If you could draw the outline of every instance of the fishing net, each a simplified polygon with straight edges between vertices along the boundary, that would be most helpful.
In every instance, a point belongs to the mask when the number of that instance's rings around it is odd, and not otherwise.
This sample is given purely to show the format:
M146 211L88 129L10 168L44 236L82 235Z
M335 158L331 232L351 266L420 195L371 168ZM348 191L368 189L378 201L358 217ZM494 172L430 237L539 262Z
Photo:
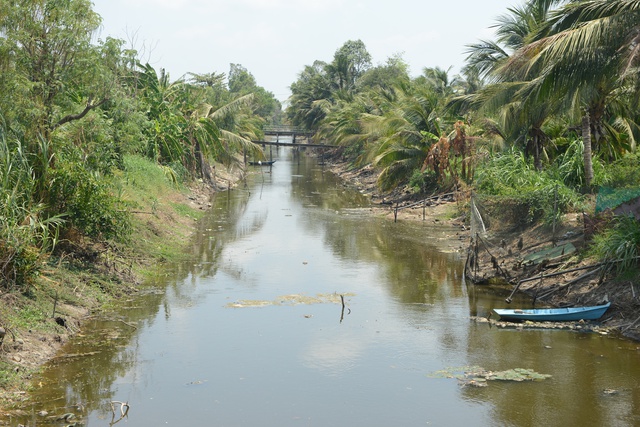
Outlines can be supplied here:
M472 196L470 204L470 221L471 235L474 236L479 235L486 238L487 231L487 227L478 207L475 196Z
M505 196L487 196L480 194L473 194L471 198L469 209L470 224L472 235L480 234L483 237L487 237L493 234L510 229L511 230L524 227L535 221L539 217L539 213L525 200L521 200L513 197Z

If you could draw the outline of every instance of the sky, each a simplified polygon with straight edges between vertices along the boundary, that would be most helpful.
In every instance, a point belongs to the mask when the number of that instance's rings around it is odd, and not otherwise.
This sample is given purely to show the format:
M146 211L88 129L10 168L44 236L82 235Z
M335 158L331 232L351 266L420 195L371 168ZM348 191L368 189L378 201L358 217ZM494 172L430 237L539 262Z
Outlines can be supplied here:
M164 68L174 81L188 73L229 73L230 63L243 65L255 78L257 83L283 102L290 96L289 88L306 65L311 65L316 60L331 62L337 49L350 40L362 40L371 56L373 65L384 64L389 57L400 54L409 67L412 76L420 75L425 67L451 68L451 75L457 74L464 63L466 46L482 39L492 39L496 17L507 13L507 8L522 4L521 0L355 0L94 0L94 10L104 18L97 37L103 40L108 36L126 40L126 47L138 50L142 62L148 62L157 69Z

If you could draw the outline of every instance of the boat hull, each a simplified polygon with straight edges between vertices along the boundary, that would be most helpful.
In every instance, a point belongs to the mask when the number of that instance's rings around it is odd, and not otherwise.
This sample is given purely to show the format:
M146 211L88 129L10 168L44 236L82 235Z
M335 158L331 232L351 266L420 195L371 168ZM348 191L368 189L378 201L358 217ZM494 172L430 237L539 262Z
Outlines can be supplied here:
M250 160L249 165L256 166L272 166L275 162L275 160L271 161L251 161Z
M609 307L610 303L597 306L558 308L532 309L494 309L493 311L497 314L504 320L511 320L546 321L568 321L591 320L597 320L604 314Z

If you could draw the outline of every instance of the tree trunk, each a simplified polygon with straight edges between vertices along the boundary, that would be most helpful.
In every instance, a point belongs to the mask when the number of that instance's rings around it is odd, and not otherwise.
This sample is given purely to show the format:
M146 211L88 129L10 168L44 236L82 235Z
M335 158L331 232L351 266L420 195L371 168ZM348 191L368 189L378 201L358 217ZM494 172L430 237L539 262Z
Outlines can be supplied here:
M211 168L208 162L205 158L201 150L200 146L199 141L195 140L195 154L196 160L198 164L200 174L204 182L210 186L214 186L214 180L211 173Z
M542 160L541 139L537 131L533 136L533 147L534 165L535 169L539 172L543 170Z
M590 189L593 178L593 167L592 160L591 139L590 116L588 111L585 111L582 120L582 135L584 147L583 155L584 159L585 185L587 190Z

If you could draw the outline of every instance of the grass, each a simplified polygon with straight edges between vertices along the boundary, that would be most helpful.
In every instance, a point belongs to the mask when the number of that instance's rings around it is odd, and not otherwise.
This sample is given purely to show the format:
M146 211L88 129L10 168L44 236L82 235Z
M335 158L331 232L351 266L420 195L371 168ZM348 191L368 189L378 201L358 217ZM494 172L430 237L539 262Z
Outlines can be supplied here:
M145 158L131 155L124 158L125 167L119 178L117 185L134 214L133 234L136 236L125 250L129 252L132 258L139 258L137 254L144 254L155 262L136 262L133 266L134 273L143 277L153 276L156 264L185 259L185 254L182 248L184 244L191 235L194 221L201 218L205 212L194 208L183 202L189 190L186 186L175 182L175 175L168 173L166 168L162 168Z
M485 200L486 205L495 204L496 208L504 219L523 225L531 225L541 220L547 224L560 221L564 213L581 208L584 202L583 197L573 188L567 185L557 174L555 168L550 168L543 171L536 171L531 160L526 158L523 153L514 150L495 157L479 167L476 175L478 195Z
M616 269L619 275L630 270L638 265L637 257L640 256L640 223L633 216L621 216L613 219L611 226L604 231L595 235L593 241L590 252L595 257L601 261L614 261L621 260L616 265Z

